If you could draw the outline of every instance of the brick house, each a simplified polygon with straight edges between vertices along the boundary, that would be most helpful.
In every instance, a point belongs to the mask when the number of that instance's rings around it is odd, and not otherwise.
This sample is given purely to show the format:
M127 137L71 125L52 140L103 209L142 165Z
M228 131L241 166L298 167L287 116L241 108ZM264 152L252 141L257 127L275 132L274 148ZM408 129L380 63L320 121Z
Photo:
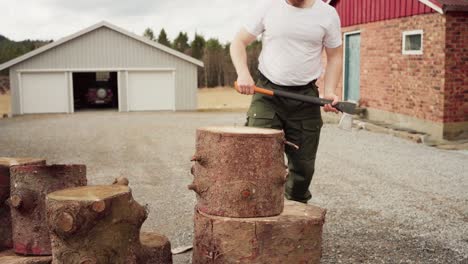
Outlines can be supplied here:
M345 100L359 101L367 110L367 119L389 123L427 133L435 138L455 139L468 138L468 0L337 0L328 2L336 8L341 18L345 52L343 82L336 93Z

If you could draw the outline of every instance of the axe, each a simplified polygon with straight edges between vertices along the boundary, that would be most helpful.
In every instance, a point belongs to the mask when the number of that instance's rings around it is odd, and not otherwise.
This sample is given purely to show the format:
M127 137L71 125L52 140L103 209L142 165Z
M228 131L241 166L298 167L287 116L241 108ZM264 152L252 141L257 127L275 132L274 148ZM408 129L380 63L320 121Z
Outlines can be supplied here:
M271 90L254 86L254 92L270 96L276 96L295 100L312 104L317 105L324 106L327 104L332 104L333 101L331 100L315 97L299 94L291 92L277 90L273 89ZM338 102L334 107L338 110L343 113L342 117L339 124L339 127L346 130L350 130L352 127L352 117L356 112L356 104L351 102ZM239 91L239 88L236 81L234 85L237 91Z

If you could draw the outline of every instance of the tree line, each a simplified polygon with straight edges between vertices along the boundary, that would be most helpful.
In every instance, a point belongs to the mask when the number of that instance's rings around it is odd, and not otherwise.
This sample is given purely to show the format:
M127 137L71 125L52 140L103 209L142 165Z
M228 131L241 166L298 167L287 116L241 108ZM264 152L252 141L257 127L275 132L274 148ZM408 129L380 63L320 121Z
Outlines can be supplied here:
M1 64L24 54L45 45L51 42L50 40L46 41L34 40L28 40L17 42L11 40L0 34L0 64ZM0 75L8 75L8 70L0 71Z
M198 87L206 87L231 86L237 78L237 75L229 54L230 42L223 44L216 38L211 38L207 39L202 35L196 33L191 41L189 41L188 33L180 32L174 40L170 41L165 30L162 28L157 37L152 29L148 28L144 31L143 36L149 39L188 55L204 62L204 68L198 68ZM261 50L261 42L257 40L247 47L248 61L249 68L255 80L257 77L258 57Z
M180 32L175 39L171 41L168 37L166 32L163 28L156 37L152 29L148 28L144 31L143 36L149 39L193 57L204 62L205 68L198 68L198 87L207 87L232 86L237 77L236 73L229 54L230 43L222 43L216 38L206 38L202 35L196 33L191 41L188 34L184 32ZM51 41L28 40L17 42L10 40L0 34L0 64L15 58L51 42ZM248 58L248 65L250 70L256 79L258 63L258 59L261 49L261 41L256 41L247 48ZM8 70L3 70L0 75L8 75Z

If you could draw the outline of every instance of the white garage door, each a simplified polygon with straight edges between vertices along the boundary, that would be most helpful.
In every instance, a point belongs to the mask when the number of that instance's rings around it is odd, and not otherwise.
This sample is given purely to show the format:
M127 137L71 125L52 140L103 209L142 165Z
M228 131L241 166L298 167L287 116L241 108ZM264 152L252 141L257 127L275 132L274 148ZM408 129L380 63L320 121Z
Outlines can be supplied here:
M69 99L68 82L66 74L62 72L63 73L21 73L21 100L22 110L24 114L41 113L65 113L69 112Z
M166 110L175 110L175 84L173 72L169 71L165 72L128 72L128 106L130 111L143 111Z

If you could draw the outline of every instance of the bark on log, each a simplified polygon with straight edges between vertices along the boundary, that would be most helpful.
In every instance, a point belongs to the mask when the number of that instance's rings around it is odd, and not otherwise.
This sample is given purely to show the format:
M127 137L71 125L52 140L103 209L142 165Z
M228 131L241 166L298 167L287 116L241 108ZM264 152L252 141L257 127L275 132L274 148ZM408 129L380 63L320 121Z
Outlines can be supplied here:
M0 252L0 263L3 264L51 264L52 260L52 256L20 256L15 254L13 250L10 250L6 251Z
M86 176L86 166L82 165L54 165L48 166L44 165L34 166L26 165L28 166L16 166L11 169L11 194L10 203L12 208L11 212L12 216L13 240L14 251L18 254L29 255L51 255L51 243L49 237L49 233L46 222L45 198L48 193L67 188L86 185L87 181Z
M141 243L143 246L143 253L140 259L142 260L137 263L141 264L152 264L156 263L161 264L171 264L172 262L171 244L167 237L156 233L144 232L146 233L141 233L140 238Z
M10 209L7 202L10 196L10 168L14 166L22 165L45 164L45 160L41 159L27 158L14 158L0 157L0 250L9 249L13 247L12 232L11 214Z
M140 241L140 229L147 216L147 210L133 199L130 187L123 185L112 185L108 186L92 186L63 190L52 193L47 196L47 221L52 242L53 263L57 264L61 263L80 264L90 263L109 264L119 264L172 263L172 257L170 251L170 245L167 239L158 235L144 234Z
M279 215L283 211L284 193L284 186L287 176L286 167L284 163L284 133L278 130L243 127L208 127L197 130L196 147L196 153L192 159L195 163L191 170L195 180L188 188L196 192L197 196L197 206L200 211L211 215L231 217L259 217Z
M322 229L325 218L326 210L310 205L287 201L283 213L278 216L262 218L230 218L207 215L199 211L195 211L195 232L193 258L193 264L217 263L221 264L238 263L260 264L269 263L273 264L296 263L320 263L322 238Z

